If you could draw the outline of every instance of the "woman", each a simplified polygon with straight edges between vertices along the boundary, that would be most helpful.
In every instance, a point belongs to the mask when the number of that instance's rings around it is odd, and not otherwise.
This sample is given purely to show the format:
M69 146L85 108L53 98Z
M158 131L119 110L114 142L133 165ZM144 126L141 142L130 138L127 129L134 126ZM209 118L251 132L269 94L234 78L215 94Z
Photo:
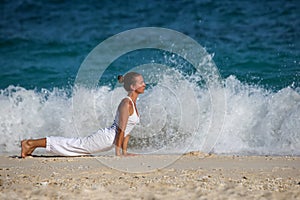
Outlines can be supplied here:
M122 100L119 105L118 108L113 125L109 128L101 129L91 135L86 137L68 138L51 136L44 138L32 140L23 140L21 143L21 157L24 158L27 156L31 155L36 148L41 147L52 153L64 156L76 156L87 155L109 149L115 144L115 153L117 157L123 155L125 156L132 155L127 153L127 146L130 136L130 132L139 121L139 115L136 106L136 102L138 95L144 93L146 85L145 84L142 75L135 72L130 72L123 76L118 76L119 82L123 83L125 89L128 93L127 97Z

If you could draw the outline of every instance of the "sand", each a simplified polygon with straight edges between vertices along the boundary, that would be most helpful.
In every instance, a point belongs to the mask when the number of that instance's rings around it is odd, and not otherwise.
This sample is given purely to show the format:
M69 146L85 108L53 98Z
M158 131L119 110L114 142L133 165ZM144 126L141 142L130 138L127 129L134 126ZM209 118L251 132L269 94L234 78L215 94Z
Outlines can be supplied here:
M126 157L122 158L111 156L77 157L63 157L45 156L29 157L25 159L8 156L0 156L0 199L101 199L200 199L300 199L300 157L241 156L231 156L209 155L193 152L182 156L174 155L142 155L134 157Z

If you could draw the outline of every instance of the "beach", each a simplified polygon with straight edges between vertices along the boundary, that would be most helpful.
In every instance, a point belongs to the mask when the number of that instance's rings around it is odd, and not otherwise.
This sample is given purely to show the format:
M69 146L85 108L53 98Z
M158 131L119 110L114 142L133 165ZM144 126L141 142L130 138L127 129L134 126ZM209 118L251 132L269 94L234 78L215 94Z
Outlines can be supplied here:
M242 199L300 199L300 157L282 156L255 156L209 155L196 152L191 152L181 156L175 155L142 155L131 157L100 156L76 157L38 156L21 159L16 156L0 156L0 199L127 199Z
M1 1L0 42L0 200L13 199L153 199L198 199L300 199L300 21L300 8L298 0L246 1L196 1L61 1L45 0L41 1L20 0L16 1ZM132 157L114 157L114 152L82 157L62 157L49 155L35 151L35 155L23 159L19 158L21 140L57 136L69 138L90 136L102 129L111 127L118 113L118 105L127 94L117 77L130 71L141 73L147 86L144 94L138 97L135 108L141 120L130 134L129 150L143 155Z

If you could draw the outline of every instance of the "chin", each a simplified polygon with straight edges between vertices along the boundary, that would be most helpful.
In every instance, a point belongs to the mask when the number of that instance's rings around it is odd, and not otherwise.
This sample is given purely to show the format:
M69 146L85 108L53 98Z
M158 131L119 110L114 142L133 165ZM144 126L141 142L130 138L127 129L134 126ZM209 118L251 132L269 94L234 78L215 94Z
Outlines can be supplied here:
M138 90L136 91L139 95L140 94L144 93L145 89L141 89L143 90Z

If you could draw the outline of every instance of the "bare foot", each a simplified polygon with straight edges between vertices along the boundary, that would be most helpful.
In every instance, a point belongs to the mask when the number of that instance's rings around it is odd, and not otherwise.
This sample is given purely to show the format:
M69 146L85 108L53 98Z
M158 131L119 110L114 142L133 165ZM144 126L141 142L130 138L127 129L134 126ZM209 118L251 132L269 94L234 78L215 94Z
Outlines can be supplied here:
M31 154L34 150L36 148L32 147L29 143L29 140L23 140L21 143L21 149L22 147L21 153L21 157L24 158L27 156L31 155Z

